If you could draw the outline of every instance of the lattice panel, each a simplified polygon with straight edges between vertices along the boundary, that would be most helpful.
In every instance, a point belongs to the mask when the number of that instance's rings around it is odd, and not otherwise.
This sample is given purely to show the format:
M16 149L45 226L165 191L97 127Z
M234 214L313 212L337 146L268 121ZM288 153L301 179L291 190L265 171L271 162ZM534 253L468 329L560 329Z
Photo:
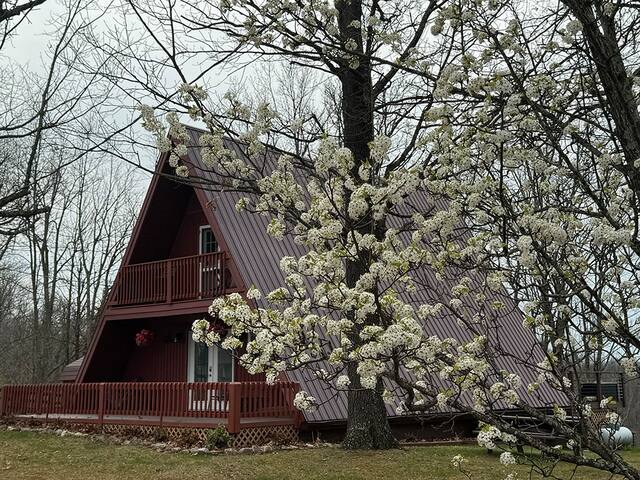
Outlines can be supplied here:
M237 448L246 447L257 445L262 445L272 442L279 444L295 443L298 439L298 429L293 425L280 425L251 428L245 428L233 437L233 447ZM195 428L165 427L106 424L102 427L105 433L115 434L124 436L129 435L135 435L148 438L152 438L158 430L163 430L171 441L179 441L187 434L193 434L200 442L205 442L207 429ZM81 429L87 425L67 425L70 427L75 427Z
M591 421L596 429L600 429L606 421L608 410L604 409L598 409L593 410L591 417Z
M298 429L293 425L281 425L277 426L272 426L242 429L235 437L233 446L237 448L258 445L262 445L271 442L282 444L296 442L298 438Z
M103 432L120 435L136 435L149 438L150 437L154 437L158 431L163 431L170 440L178 441L187 434L191 434L195 436L197 440L204 442L206 439L206 429L196 428L165 427L151 426L117 425L112 424L108 424L103 426Z

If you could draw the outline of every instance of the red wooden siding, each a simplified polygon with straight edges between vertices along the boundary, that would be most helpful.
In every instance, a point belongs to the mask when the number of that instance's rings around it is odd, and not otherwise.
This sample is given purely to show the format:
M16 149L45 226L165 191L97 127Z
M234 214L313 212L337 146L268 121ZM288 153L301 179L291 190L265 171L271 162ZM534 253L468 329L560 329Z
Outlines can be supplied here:
M192 187L185 185L179 185L166 178L160 178L150 200L148 211L142 213L141 223L137 235L132 238L131 254L127 263L134 264L179 257L195 255L199 254L199 232L200 226L208 224L204 211Z
M85 356L85 361L87 364L82 367L86 369L83 379L79 377L78 381L93 382L116 381L121 380L131 351L135 346L134 339L137 325L133 322L105 322L103 331L97 339L93 355Z
M87 370L87 381L92 382L108 381L113 382L186 382L187 378L188 348L187 342L192 322L205 314L142 320L115 321L107 322L105 330L96 349L93 366ZM256 382L265 381L264 374L251 375L239 364L239 356L244 352L238 351L235 360L235 382ZM154 334L154 339L150 346L140 347L135 346L135 334L143 329L150 329Z
M140 263L170 258L173 249L183 222L183 218L193 195L193 189L185 185L178 185L165 178L159 178L155 189L150 196L148 210L141 212L140 224L131 240L130 250L127 260L127 264ZM198 253L196 249L193 254ZM184 239L181 235L180 240Z
M173 242L169 256L173 258L195 255L199 254L199 239L200 227L208 224L208 222L198 200L196 195L192 193L189 198L185 211L181 218L181 222Z
M156 338L150 347L134 347L121 380L128 382L132 381L143 382L187 382L187 344L183 335L178 343L169 342L164 338Z

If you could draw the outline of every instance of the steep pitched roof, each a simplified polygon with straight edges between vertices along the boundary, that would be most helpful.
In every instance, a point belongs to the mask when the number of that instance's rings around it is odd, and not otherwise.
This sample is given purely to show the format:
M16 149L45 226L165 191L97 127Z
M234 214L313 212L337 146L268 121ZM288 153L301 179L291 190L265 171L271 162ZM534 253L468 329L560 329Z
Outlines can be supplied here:
M60 381L64 383L74 383L77 381L78 375L80 371L84 357L81 357L66 365L63 369L60 374Z
M262 291L267 292L284 285L284 276L278 264L283 256L300 256L306 254L306 249L293 241L290 235L278 241L266 233L268 218L262 215L239 213L234 206L243 195L233 192L218 192L203 190L207 203L214 208L216 220L246 287L254 285ZM522 314L513 300L504 292L488 300L492 301L498 298L505 303L507 313L501 316L498 334L505 350L512 355L498 360L502 368L521 376L524 384L535 381L535 373L518 359L529 359L533 364L543 356L531 332L522 326ZM337 393L307 371L298 370L287 372L288 379L301 383L301 387L321 402L319 409L304 414L307 422L326 422L341 421L347 419L347 401L345 392ZM404 294L404 300L415 305L438 302L447 303L451 297L452 283L437 279L434 272L426 267L417 273L425 287L412 294ZM441 314L424 325L425 333L443 338L453 337L459 340L470 339L471 334L459 325L454 315L444 309ZM203 165L199 145L200 130L189 127L188 131L191 137L188 161L199 177L212 179L211 172ZM528 399L532 406L546 407L555 403L562 404L567 402L560 393L543 385L536 395ZM407 208L413 211L424 212L445 208L442 200L434 202L424 194L413 196ZM242 157L244 153L240 145L227 139L225 147ZM469 299L464 302L465 313L477 311L479 307L475 300ZM273 162L276 158L276 153L267 150L265 162ZM387 406L387 414L392 417L397 415L393 406ZM442 383L438 376L432 376L431 382ZM479 284L481 279L477 276L474 283ZM523 397L528 394L519 392Z

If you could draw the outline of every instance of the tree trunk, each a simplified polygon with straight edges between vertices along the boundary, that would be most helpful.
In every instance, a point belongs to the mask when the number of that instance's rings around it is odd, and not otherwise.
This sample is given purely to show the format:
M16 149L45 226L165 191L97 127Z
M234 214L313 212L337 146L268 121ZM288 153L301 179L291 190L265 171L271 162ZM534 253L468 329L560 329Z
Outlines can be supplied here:
M357 178L358 169L365 162L369 161L369 143L374 139L373 92L370 63L365 55L359 57L359 65L355 68L345 62L339 75L342 89L342 109L344 146L352 152L354 159L353 177ZM348 374L351 381L351 389L348 394L348 422L343 447L349 449L385 449L397 447L397 443L391 431L382 397L382 383L374 390L360 388L359 376L356 371L357 366L351 362L348 366ZM338 0L336 4L341 40L345 46L349 40L355 41L357 52L364 52L361 28L355 23L362 19L362 2L358 0ZM348 261L346 267L346 282L349 287L353 287L367 267L365 263ZM373 218L369 218L369 222L360 219L358 229L363 233L372 233L378 230ZM361 341L357 331L352 337L355 346ZM374 318L371 323L376 323Z
M356 366L352 364L348 369L352 387L348 394L348 412L347 431L342 446L346 449L388 449L398 447L398 442L394 437L390 427L386 413L386 408L381 394L383 389L381 380L375 390L365 389L360 389L359 377L356 371Z
M636 195L640 195L640 169L634 165L640 155L640 114L638 110L638 103L633 91L633 78L627 72L622 51L618 42L619 32L616 31L616 22L613 16L603 15L596 15L592 2L584 0L562 0L570 11L582 24L583 32L599 76L606 99L609 113L616 127L615 136L619 141L625 156L625 162L616 167L628 177L629 182Z
M350 382L350 389L348 393L348 406L347 429L345 437L342 444L344 449L386 449L395 448L399 445L393 435L386 413L386 409L382 396L383 388L382 381L378 380L375 390L362 388L357 370L357 363L351 361L347 366L347 371ZM354 262L348 261L346 267L346 275L345 282L351 289L366 269L364 262ZM355 331L349 337L354 346L362 345L362 340L359 335L360 330L366 325L379 324L379 319L375 316L369 318Z

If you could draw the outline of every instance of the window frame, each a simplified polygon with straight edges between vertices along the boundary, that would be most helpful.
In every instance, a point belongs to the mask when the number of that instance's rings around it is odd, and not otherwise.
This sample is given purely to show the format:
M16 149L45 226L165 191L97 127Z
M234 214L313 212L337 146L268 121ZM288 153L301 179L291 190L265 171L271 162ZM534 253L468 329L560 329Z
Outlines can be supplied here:
M206 224L199 227L198 246L198 254L201 255L212 253L220 252L220 246L218 241L210 225ZM216 247L215 251L211 252L203 253L203 233L205 230L209 230L215 242Z

